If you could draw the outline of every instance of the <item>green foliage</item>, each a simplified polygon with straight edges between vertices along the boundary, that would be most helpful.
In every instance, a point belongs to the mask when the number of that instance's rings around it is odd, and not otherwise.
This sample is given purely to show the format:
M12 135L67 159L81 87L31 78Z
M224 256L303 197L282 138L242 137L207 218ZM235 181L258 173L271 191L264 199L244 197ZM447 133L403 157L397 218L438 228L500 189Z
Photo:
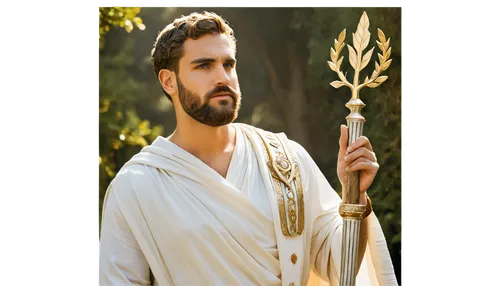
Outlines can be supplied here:
M141 18L137 16L141 8L135 7L131 8L117 7L99 7L99 33L100 47L102 47L104 43L103 40L103 36L113 27L120 27L125 28L126 31L130 33L134 28L134 24L138 29L143 30L146 28L143 23Z
M133 55L133 43L132 39L127 38L115 53L103 49L104 38L112 27L124 27L127 33L133 30L132 22L141 30L145 30L145 26L137 15L141 8L128 8L114 7L112 8L99 8L100 17L99 25L100 45L99 78L99 174L100 208L107 187L123 163L142 148L149 144L158 136L163 134L163 127L159 125L152 126L149 120L142 119L137 110L137 101L146 88L144 83L132 76L129 71L138 65Z

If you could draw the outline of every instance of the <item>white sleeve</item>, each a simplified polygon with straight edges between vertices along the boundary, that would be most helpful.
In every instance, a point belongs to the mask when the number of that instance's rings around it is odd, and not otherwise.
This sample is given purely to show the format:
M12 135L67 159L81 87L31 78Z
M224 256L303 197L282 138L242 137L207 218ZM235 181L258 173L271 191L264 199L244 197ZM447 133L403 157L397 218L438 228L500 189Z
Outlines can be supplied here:
M123 215L114 192L111 185L108 189L104 201L103 208L100 243L99 280L99 285L150 285L150 275L148 263Z

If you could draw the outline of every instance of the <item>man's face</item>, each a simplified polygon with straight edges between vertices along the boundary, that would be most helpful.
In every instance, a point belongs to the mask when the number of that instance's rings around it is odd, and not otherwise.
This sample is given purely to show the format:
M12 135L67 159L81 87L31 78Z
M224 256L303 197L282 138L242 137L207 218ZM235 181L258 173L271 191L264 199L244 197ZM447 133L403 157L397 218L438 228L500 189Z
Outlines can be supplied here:
M184 42L184 56L180 59L179 66L179 72L177 78L179 99L184 111L194 119L201 123L212 126L220 126L228 124L236 119L240 107L241 95L236 70L235 53L227 36L223 34L207 34L196 40L189 39Z

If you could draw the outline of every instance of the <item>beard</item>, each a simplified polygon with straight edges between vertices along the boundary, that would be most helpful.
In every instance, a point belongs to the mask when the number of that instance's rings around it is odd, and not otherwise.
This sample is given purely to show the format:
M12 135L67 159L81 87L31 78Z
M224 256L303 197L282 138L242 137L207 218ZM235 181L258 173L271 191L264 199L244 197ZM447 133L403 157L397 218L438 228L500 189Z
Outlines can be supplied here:
M182 107L188 115L197 121L203 124L215 127L223 126L232 122L237 118L240 107L241 94L239 92L228 86L218 86L204 95L202 104L202 97L195 93L190 91L189 91L182 83L178 76L178 83L179 99ZM217 100L215 107L209 105L210 98L214 95L222 92L228 94L233 100Z

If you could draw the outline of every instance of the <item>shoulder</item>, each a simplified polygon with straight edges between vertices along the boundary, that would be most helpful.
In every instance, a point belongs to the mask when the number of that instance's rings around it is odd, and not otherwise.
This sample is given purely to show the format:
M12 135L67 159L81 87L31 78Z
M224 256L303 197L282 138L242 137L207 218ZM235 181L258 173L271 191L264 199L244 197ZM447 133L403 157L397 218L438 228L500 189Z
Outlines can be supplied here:
M267 130L254 126L248 124L240 123L234 123L238 128L243 129L252 130L263 135L265 140L266 135L271 135L279 137L281 141L288 145L290 151L292 151L299 161L307 162L312 161L312 159L307 150L299 143L291 139L289 139L285 132L275 132Z
M113 185L120 185L133 183L135 181L144 179L151 175L151 168L145 165L139 164L132 164L130 165L126 165L122 167L115 177L112 182Z
M310 157L310 156L307 150L299 143L291 139L287 139L288 144L289 146L298 156L303 157Z
M308 168L314 165L315 165L314 161L307 150L299 143L293 140L289 139L287 139L288 144L290 148L295 154L296 157L299 162L299 164Z
M314 165L314 161L306 149L299 143L291 139L289 139L285 132L275 132L267 130L254 126L248 124L240 123L233 123L236 127L245 130L258 133L263 140L268 142L273 140L273 137L276 136L280 139L280 141L286 144L288 148L298 160L300 165L303 165L309 167Z
M127 200L132 199L136 197L138 193L143 193L143 190L149 189L154 180L154 173L156 172L155 168L140 164L133 164L122 167L115 177L111 182L108 188L108 192L112 192L114 196L118 199L123 200Z

